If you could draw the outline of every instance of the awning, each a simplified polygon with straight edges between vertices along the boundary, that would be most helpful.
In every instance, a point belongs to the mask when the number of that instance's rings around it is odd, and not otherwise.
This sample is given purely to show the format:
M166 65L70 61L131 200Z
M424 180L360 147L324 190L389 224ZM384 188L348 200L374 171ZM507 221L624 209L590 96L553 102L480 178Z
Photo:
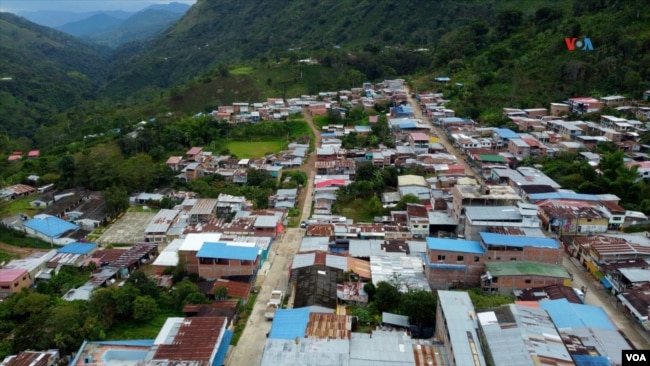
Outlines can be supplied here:
M612 284L611 283L606 277L602 277L600 281L604 286L606 289L610 289L612 288Z

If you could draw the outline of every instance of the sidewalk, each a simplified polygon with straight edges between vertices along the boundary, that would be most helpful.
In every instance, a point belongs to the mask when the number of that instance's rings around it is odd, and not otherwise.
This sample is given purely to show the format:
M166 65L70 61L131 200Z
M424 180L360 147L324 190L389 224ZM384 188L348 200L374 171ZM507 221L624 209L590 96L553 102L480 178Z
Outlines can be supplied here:
M563 264L573 277L573 287L578 288L585 287L585 303L589 305L600 306L607 312L611 319L631 343L638 349L650 349L650 335L647 334L642 327L629 317L619 306L616 297L612 295L584 269L578 264L571 260L568 254L564 254Z

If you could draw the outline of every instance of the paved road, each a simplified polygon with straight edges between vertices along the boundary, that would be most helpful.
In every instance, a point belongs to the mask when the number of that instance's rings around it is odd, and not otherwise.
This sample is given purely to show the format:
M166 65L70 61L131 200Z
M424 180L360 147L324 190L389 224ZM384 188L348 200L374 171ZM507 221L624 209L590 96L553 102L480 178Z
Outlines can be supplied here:
M612 320L637 349L650 349L650 337L642 330L640 326L629 318L618 306L617 299L608 292L587 272L582 267L577 265L569 259L569 255L565 254L563 264L573 276L573 287L580 288L584 285L587 289L585 297L585 302L590 305L600 306L606 311Z
M463 165L465 168L465 174L478 180L479 184L485 184L484 180L482 176L476 173L474 169L469 165L465 159L467 158L465 154L461 153L450 141L446 133L439 127L432 123L430 119L422 113L418 102L412 95L408 86L404 87L406 89L408 101L413 108L415 117L430 125L432 131L436 134L439 139L439 142L444 146L448 153L453 155L457 158L457 163Z
M261 287L259 293L246 327L237 345L232 349L226 364L230 366L253 365L260 365L266 339L266 335L270 330L272 322L265 319L264 314L267 302L270 298L272 290L280 289L288 294L288 284L289 268L299 248L303 234L300 228L288 228L280 239L274 242L266 262L271 264L270 268L265 267L258 273L256 285ZM306 186L301 213L301 221L309 218L311 210L315 172L316 153L314 151L310 156L302 170L308 173L309 180ZM305 112L305 118L315 132L317 147L320 143L320 132L316 129L310 116Z

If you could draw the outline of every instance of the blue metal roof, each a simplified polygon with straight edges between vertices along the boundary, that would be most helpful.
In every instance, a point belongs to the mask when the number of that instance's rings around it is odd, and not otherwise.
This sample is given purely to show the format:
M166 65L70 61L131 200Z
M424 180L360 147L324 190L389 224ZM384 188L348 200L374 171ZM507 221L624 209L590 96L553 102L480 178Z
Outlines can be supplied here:
M480 233L481 238L486 245L503 245L519 247L541 247L560 248L559 244L556 239L548 238L522 236L508 235L484 232Z
M64 233L70 230L78 229L78 226L54 216L48 216L44 218L34 218L30 220L24 222L24 226L31 229L43 234L49 237L57 238Z
M223 335L222 339L216 354L213 361L212 366L220 366L225 365L225 360L234 332L231 330L226 330Z
M569 192L549 192L551 193L546 193L530 194L529 196L531 201L547 200L554 199L563 199L578 200L595 201L599 201L598 196L590 194L585 194Z
M572 354L573 359L576 365L577 366L611 366L611 362L609 358L605 356L600 356L584 355Z
M607 313L601 307L588 305L571 303L564 299L541 301L538 303L541 308L547 311L557 328L569 328L590 327L611 330L617 330L616 326L612 323Z
M398 125L400 129L412 129L417 128L417 125L415 123L411 122L406 122L408 123L401 123Z
M427 237L426 240L429 249L434 250L444 250L461 252L481 254L485 253L484 249L478 241L474 241L455 239L438 238L432 237Z
M297 309L277 309L273 320L269 336L270 339L295 339L296 337L303 338L305 335L309 318L310 310L307 308L301 308Z
M228 245L224 243L209 243L205 242L197 254L197 257L243 260L256 260L259 254L260 249L256 247L248 247L232 245Z
M509 129L505 128L499 128L495 129L495 131L500 137L510 139L519 138L519 135L513 131Z
M80 255L87 254L99 246L93 243L73 242L62 247L57 251L60 253L78 254Z
M471 119L456 117L447 117L443 118L440 118L439 121L444 124L449 123L472 122L471 121Z

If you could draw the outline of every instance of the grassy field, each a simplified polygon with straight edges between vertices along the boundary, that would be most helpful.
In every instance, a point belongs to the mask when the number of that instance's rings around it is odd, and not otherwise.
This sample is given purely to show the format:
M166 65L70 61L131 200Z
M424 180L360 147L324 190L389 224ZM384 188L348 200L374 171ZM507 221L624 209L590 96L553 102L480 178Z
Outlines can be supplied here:
M7 262L13 259L18 258L12 254L9 253L2 250L0 250L0 264Z
M0 204L0 216L5 217L14 215L22 213L32 216L40 211L28 205L37 197L32 195L13 200Z
M367 207L367 200L357 199L349 203L340 207L340 214L348 219L353 219L355 223L358 222L371 222L375 218L369 214Z
M240 158L257 158L262 157L270 153L276 153L287 147L287 145L284 141L278 140L272 140L270 141L228 141L225 146L230 152Z
M155 339L168 317L182 317L183 313L166 312L160 314L150 321L146 323L132 322L120 322L106 333L106 339Z
M53 246L51 244L35 238L27 237L23 233L0 226L0 242L2 242L19 247L25 247L43 249L49 249Z

